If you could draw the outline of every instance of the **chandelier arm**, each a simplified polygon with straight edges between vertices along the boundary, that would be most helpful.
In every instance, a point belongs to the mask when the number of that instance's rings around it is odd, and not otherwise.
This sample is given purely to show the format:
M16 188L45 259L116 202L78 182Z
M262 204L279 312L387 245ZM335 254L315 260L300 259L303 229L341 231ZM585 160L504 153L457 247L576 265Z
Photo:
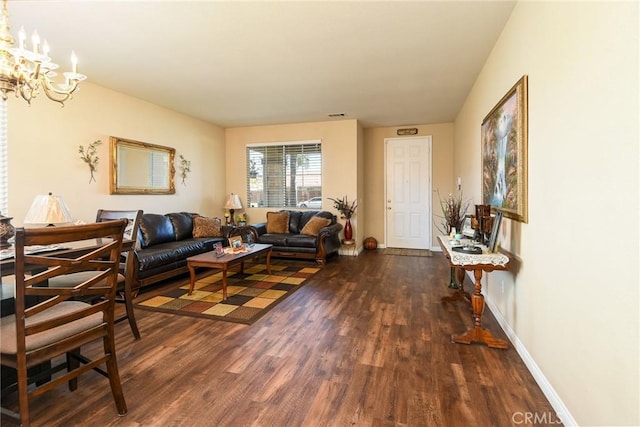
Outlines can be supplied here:
M35 81L29 81L24 79L18 78L18 84L15 91L16 93L16 97L18 97L18 93L27 103L31 104L31 100L37 95L38 91L38 84L37 80Z
M63 89L56 88L55 83L49 78L44 74L39 80L42 84L43 91L48 98L56 102L58 102L64 105L64 102L71 98L73 93L78 87L79 80L71 80L66 84L67 88Z

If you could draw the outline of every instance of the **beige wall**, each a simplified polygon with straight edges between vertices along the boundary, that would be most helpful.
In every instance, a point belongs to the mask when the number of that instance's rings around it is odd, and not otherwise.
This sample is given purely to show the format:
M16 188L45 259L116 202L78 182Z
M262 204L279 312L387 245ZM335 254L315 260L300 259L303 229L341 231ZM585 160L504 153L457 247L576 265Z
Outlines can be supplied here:
M367 169L364 160L364 131L361 125L358 125L357 140L357 187L359 196L357 209L360 227L360 231L357 235L357 238L354 237L356 244L356 249L353 254L356 255L363 250L363 242L367 235L365 234L367 225L368 212L369 208L365 194L365 184L366 180L365 173ZM351 253L347 251L346 253Z
M529 75L529 224L505 221L500 244L513 253L511 270L506 273L495 272L489 275L484 288L493 309L567 424L594 425L640 425L638 240L639 199L638 16L638 2L519 2L455 122L455 170L476 199L480 200L480 121L523 74Z
M72 100L62 107L41 95L33 101L31 106L11 96L8 101L9 215L14 217L13 224L21 227L25 215L35 195L51 192L63 196L75 220L94 221L97 208L126 209L142 208L146 212L163 213L179 210L199 212L208 215L221 215L225 189L224 134L222 129L137 99L85 82ZM191 172L184 186L176 176L176 195L109 195L109 136L116 136L175 148L179 154L191 161ZM79 145L86 147L98 138L102 141L98 151L99 161L95 182L89 183L90 174L88 167L80 158L78 152Z
M226 162L227 166L226 179L227 184L226 193L238 193L245 207L247 198L246 144L253 143L285 142L307 140L322 140L323 168L322 187L323 209L337 213L333 208L332 202L326 199L347 196L349 201L356 199L361 202L358 192L358 123L354 120L343 120L322 122L233 128L226 129ZM276 208L245 208L250 223L266 221L266 213ZM361 244L363 230L361 228L359 219L360 208L352 219L355 240Z
M397 127L386 127L364 129L363 155L364 169L364 196L367 206L367 219L363 237L372 236L377 239L380 245L385 245L385 214L386 204L384 200L385 182L385 151L384 146L385 138L397 138ZM409 126L418 128L418 136L432 136L432 178L433 182L432 211L435 215L440 215L440 208L436 189L445 197L449 192L455 191L455 186L453 158L454 136L452 123ZM438 247L436 237L438 233L434 223L432 247ZM434 215L434 222L440 223L440 219Z

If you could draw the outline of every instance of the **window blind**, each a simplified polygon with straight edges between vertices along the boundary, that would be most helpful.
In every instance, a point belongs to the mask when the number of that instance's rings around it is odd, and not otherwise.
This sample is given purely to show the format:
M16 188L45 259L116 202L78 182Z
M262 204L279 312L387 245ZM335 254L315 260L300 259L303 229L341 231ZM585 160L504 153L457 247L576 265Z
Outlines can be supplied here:
M248 145L246 150L247 176L247 202L250 207L267 207L280 208L297 207L300 203L313 197L322 197L322 153L320 140L311 142L261 145Z
M8 152L7 129L7 101L0 100L0 213L6 216L9 216L8 196Z

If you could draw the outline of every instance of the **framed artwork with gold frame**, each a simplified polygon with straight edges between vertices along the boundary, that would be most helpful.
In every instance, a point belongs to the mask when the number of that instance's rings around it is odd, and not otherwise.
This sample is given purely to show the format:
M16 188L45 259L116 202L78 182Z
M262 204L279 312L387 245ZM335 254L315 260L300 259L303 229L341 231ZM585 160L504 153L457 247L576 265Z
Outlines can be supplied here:
M528 222L527 189L528 113L527 109L528 99L528 76L524 75L507 93L489 113L484 119L481 126L482 186L482 204L491 205L492 210L499 209L503 212L504 216L524 223Z

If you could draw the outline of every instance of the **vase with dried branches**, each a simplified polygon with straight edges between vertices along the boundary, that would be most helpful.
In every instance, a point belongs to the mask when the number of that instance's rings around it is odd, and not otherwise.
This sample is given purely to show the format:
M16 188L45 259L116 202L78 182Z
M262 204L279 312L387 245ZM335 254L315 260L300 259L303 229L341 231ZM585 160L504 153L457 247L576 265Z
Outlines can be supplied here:
M455 196L450 192L445 200L443 200L438 189L437 192L442 213L440 217L442 221L441 225L437 227L442 234L450 235L454 228L456 232L460 232L467 211L470 205L470 201L463 201L462 190ZM452 267L450 269L450 280L448 286L453 289L457 289L461 286L458 283L456 275L456 269Z
M338 199L329 198L334 204L334 208L341 214L341 218L345 219L345 225L344 230L345 242L352 242L353 234L352 228L350 220L354 213L357 207L356 201L349 203L346 194L343 198L336 198Z
M455 197L451 192L444 200L440 195L439 189L437 190L442 214L441 218L442 222L438 229L444 234L449 235L454 228L458 231L460 231L467 211L470 205L470 200L463 200L463 195L461 190Z

